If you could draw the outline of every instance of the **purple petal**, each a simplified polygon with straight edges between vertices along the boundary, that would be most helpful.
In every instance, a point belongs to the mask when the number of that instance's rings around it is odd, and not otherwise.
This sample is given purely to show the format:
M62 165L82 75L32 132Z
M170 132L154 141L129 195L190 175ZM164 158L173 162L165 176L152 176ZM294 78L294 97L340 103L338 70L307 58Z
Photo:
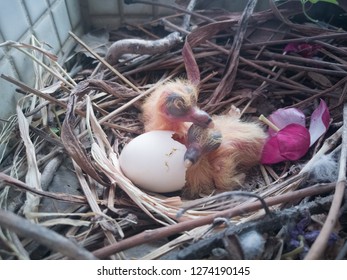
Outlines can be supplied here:
M289 43L285 46L284 51L287 52L297 52L298 50L297 43Z
M281 162L286 160L280 153L279 144L277 140L277 136L273 136L268 139L263 148L261 160L262 165L263 164L272 164Z
M268 139L264 146L261 161L262 164L272 164L277 163L288 160L292 160L291 161L300 159L301 157L305 155L309 148L310 140L310 135L307 129L301 125L297 124L290 124L281 130L276 134Z
M295 108L289 108L287 109L279 109L277 110L268 117L268 119L280 129L280 130L290 124L298 124L304 127L305 127L305 117L304 113L300 110ZM268 131L271 136L272 136L277 132L272 129L270 127Z
M303 57L307 58L311 58L315 55L316 55L321 46L317 44L299 43L290 43L286 45L284 49L285 52L292 52L297 53Z
M330 120L330 115L329 110L325 102L321 99L319 105L312 114L311 117L310 125L309 130L311 138L310 142L310 146L314 144L318 139L321 136L326 132L329 126Z

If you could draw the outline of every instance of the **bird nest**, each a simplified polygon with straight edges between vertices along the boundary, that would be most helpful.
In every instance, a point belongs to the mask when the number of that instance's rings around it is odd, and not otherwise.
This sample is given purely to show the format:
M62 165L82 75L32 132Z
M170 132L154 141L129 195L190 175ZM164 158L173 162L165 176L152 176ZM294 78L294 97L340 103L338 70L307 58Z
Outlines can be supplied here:
M343 108L346 98L347 33L343 31L344 26L336 26L340 13L332 14L328 21L324 18L313 21L308 12L303 13L302 2L294 1L277 6L270 1L271 9L260 12L253 12L255 1L250 1L242 13L233 13L223 10L199 10L186 12L179 6L171 7L175 14L138 25L125 24L122 28L108 32L101 29L79 38L71 33L78 44L72 57L61 63L34 38L31 45L10 42L6 45L23 51L33 59L36 73L36 87L32 88L13 78L5 75L0 76L17 86L23 97L18 104L16 116L5 121L0 140L9 147L2 155L1 190L0 202L1 258L27 258L50 259L77 258L133 258L214 259L345 258L346 209L342 204L345 181L346 145L342 145L346 132ZM246 181L240 189L232 192L213 193L209 196L190 200L183 199L179 192L160 195L143 191L134 185L122 172L119 166L118 155L129 141L143 133L141 106L143 99L165 81L178 78L199 81L199 107L210 114L225 114L234 106L239 108L243 119L256 120L261 115L268 116L278 108L300 108L309 116L322 98L327 103L332 120L328 130L301 159L254 167L247 175ZM110 43L115 41L119 44L110 48Z

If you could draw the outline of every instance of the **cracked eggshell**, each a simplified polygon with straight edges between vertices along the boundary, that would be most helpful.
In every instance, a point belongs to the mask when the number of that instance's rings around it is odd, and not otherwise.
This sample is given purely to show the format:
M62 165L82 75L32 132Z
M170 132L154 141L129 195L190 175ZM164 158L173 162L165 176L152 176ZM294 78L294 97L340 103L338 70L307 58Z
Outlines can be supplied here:
M154 192L161 193L176 191L182 189L185 184L186 167L184 165L184 155L186 151L186 147L179 142L172 139L174 132L170 131L162 131L158 130L145 133L135 138L124 147L119 158L119 162L123 173L137 186L143 189Z

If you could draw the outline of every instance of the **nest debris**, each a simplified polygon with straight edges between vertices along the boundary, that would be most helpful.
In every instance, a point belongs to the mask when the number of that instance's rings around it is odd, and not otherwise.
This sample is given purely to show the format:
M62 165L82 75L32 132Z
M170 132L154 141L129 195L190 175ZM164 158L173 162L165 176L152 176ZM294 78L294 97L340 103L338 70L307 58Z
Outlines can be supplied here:
M32 88L2 73L1 77L16 85L23 96L18 105L17 114L2 126L1 141L8 147L1 157L0 190L0 258L5 259L77 259L110 258L126 259L132 257L130 248L149 246L154 242L148 255L141 252L142 258L209 259L259 259L346 258L346 203L341 204L344 194L345 168L333 177L324 177L324 181L311 176L310 171L323 154L335 159L335 166L346 161L345 149L341 141L346 141L345 115L343 107L346 101L347 32L333 22L313 21L303 14L301 3L293 1L277 6L271 2L271 10L252 12L256 1L250 1L243 13L233 13L223 10L204 10L191 12L189 18L182 12L138 25L128 25L110 32L100 31L88 34L82 40L71 34L83 48L76 51L72 59L57 64L57 58L47 52L36 39L30 46L12 42L6 45L26 52L35 61L36 87ZM241 196L237 193L228 193L192 201L182 201L177 193L164 196L145 193L134 186L120 171L117 156L127 142L143 132L140 114L141 100L163 81L188 75L188 79L197 79L197 64L200 71L199 106L210 114L225 114L233 106L240 108L243 117L250 119L269 114L278 108L293 107L312 112L322 97L328 105L333 122L326 134L301 160L254 168L242 190L252 192L252 196ZM164 48L161 44L154 53L146 48L132 56L112 55L113 68L103 58L111 48L109 42L135 43L128 38L141 38L161 43L168 36L175 39ZM312 54L284 53L285 45L305 43L312 48ZM187 64L187 56L182 53L184 43L177 40L177 31L192 50L196 64ZM245 243L249 232L255 232L259 248L252 253ZM339 220L332 228L327 228L326 223L330 218ZM168 241L167 237L179 234L174 240ZM69 69L68 73L59 65L64 65ZM264 216L263 205L268 213ZM133 49L122 46L122 50Z

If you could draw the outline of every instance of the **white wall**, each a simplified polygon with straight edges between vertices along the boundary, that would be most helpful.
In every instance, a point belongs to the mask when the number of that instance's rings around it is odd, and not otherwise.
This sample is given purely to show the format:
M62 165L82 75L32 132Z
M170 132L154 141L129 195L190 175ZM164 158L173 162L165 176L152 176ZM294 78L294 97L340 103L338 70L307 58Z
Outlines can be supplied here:
M29 43L30 37L33 34L41 41L47 42L52 48L52 52L62 57L69 52L75 43L69 36L68 32L71 31L78 34L83 34L82 25L83 27L80 9L79 0L0 0L0 43L10 40L20 42ZM33 85L34 78L33 67L33 62L22 53L12 48L4 47L0 49L0 74L4 74L9 75L31 86ZM0 79L0 118L7 119L14 111L16 99L20 96L15 93L15 87L5 80Z
M174 10L148 5L138 4L128 5L124 4L123 0L0 0L0 43L10 40L28 43L31 35L33 34L41 41L47 42L52 48L52 52L62 57L71 51L76 42L67 34L71 30L78 35L82 35L84 31L101 27L110 29L119 27L125 23L145 22L166 14L171 14L175 12ZM32 61L23 54L17 50L6 47L7 48L0 48L0 74L4 74L9 75L31 86L33 85L34 75ZM0 79L0 118L5 119L14 112L16 100L19 95L15 93L15 87L3 79ZM202 2L200 9L217 8L222 8L234 11L242 11L247 2L246 0L212 0ZM175 4L175 0L152 0L168 4ZM268 1L259 1L258 9L264 9L263 4Z

